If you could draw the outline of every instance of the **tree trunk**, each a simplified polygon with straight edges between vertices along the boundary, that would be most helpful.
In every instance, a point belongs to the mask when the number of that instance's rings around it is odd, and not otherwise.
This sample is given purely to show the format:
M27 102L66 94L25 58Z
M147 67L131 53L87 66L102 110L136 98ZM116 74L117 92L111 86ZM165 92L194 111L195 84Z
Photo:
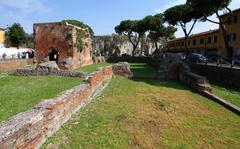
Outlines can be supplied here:
M144 38L142 38L141 43L141 54L140 52L141 56L143 52L145 47L144 48L145 44Z
M157 41L153 42L155 43L155 46L156 50L160 50L158 49L158 45Z
M186 35L184 41L185 39L185 52L188 56L189 53L188 48L188 41L187 43L188 37Z
M137 47L136 45L133 45L133 48L132 55L134 58L135 54Z

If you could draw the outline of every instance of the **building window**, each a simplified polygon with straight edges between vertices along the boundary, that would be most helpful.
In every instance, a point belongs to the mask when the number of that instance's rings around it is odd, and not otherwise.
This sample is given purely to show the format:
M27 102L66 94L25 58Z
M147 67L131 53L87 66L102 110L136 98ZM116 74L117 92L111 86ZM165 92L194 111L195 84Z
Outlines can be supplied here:
M236 34L233 34L233 41L236 41Z
M190 40L188 40L188 45L190 45Z
M232 18L229 18L227 24L230 25L231 25L232 21Z
M238 23L237 22L237 16L234 16L234 24Z
M226 35L226 37L225 37L227 41L230 41L230 35Z
M212 37L208 37L208 43L212 43Z
M235 24L237 23L237 16L231 16L233 17L229 17L228 21L228 25Z
M229 41L236 41L236 37L237 38L235 33L233 34L229 34L226 36L226 40Z
M170 48L171 47L175 47L175 43L171 44Z
M203 44L204 43L204 39L202 37L200 40L200 44Z
M196 45L196 39L193 40L193 45Z
M218 36L214 36L214 43L217 43L218 38L216 37Z
M182 46L184 46L184 42L182 42Z

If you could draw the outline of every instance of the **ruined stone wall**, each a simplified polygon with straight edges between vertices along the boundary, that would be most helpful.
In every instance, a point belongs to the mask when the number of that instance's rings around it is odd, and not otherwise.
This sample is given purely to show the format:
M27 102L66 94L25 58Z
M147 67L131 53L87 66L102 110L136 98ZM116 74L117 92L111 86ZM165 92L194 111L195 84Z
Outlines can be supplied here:
M81 31L86 33L86 29L82 29L76 26L64 23L44 23L42 24L34 24L35 46L37 63L39 64L45 62L49 60L49 53L50 49L57 49L59 54L58 57L57 63L59 67L58 68L71 70L75 68L85 66L93 63L91 54L92 48L92 37L90 36L84 36L82 39L83 46L81 50L79 51L77 47L77 32Z
M87 76L85 80L82 84L71 89L61 93L56 97L52 99L46 100L40 103L28 111L19 114L13 117L0 125L0 148L3 149L11 148L26 149L39 148L45 142L46 138L54 134L71 116L74 113L91 101L94 96L102 89L111 78L114 73L112 66L108 66L110 67L101 68ZM118 67L119 70L123 67Z
M76 47L77 39L78 37L77 36L78 32L84 32L84 31L79 29L75 27L73 27L72 30L72 45L73 57L72 62L73 66L71 67L75 68L82 67L92 64L93 64L92 54L91 53L93 49L92 44L93 44L92 37L89 36L91 35L87 35L84 33L82 33L86 35L82 36L82 41L83 49L78 49L77 45ZM80 50L82 51L79 51Z
M156 60L151 60L156 62L150 62L153 64L159 63L158 68L158 73L157 78L160 79L164 79L177 80L182 82L188 86L194 91L201 93L205 91L212 92L212 88L208 81L205 77L199 75L192 72L189 66L185 63L181 61L168 58L166 59L158 60L154 61Z
M93 39L93 50L96 55L102 55L106 54L111 55L120 56L124 54L132 55L133 47L128 38L124 36L114 35L112 36L95 36ZM148 53L147 55L152 53L155 51L155 47L153 43L148 39L145 39L144 43L142 40L139 44L139 52L137 55L141 53L140 51L141 51L144 53L144 51L149 51L146 53ZM142 47L144 48L141 50L141 45L144 44Z
M191 64L190 66L192 71L199 74L204 76L210 80L211 81L215 81L224 84L232 86L239 88L240 88L240 69L237 68L221 67L206 65Z
M68 62L68 58L73 56L71 45L68 44L71 43L71 35L69 35L69 30L65 23L49 23L47 24L34 24L35 43L36 55L37 63L40 63L48 61L49 51L51 48L55 48L59 50L59 57L58 64L60 68L61 66L63 69Z
M27 65L33 64L33 59L24 59L18 60L18 59L16 60L1 60L0 63L0 72L9 72L14 71L19 68L25 67Z
M83 72L72 71L64 70L60 70L56 71L48 70L30 69L17 69L13 74L13 75L18 76L45 76L52 75L56 76L71 77L76 77L85 78L83 77L87 76L87 74Z

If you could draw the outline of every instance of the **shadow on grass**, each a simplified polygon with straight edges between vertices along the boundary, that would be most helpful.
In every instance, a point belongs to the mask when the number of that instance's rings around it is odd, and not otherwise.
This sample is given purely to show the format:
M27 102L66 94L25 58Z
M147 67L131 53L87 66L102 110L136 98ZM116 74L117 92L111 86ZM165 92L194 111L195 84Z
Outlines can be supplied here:
M240 94L240 88L235 87L233 86L228 85L230 84L225 84L214 81L210 81L210 84L216 86L227 89L227 90L236 91L234 92L239 92Z
M135 79L136 78L156 78L157 74L157 72L156 68L153 67L145 63L130 63L131 69L133 73Z
M186 86L186 85L179 81L167 80L158 80L157 77L157 69L145 63L130 63L131 69L133 73L133 78L131 78L131 80L139 82L143 82L154 86L163 87L178 89L185 90L190 90L190 88Z

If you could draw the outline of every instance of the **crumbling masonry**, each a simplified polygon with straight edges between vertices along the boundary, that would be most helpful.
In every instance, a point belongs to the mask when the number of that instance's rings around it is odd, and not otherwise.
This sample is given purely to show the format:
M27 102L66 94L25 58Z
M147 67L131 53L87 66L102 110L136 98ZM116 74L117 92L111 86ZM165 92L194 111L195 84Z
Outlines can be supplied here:
M92 38L88 28L80 28L76 26L69 24L65 22L58 22L56 23L46 23L34 24L35 47L36 51L36 59L38 64L49 61L54 61L58 64L59 68L64 69L71 70L75 68L84 66L92 64L92 58L91 54L92 50Z

